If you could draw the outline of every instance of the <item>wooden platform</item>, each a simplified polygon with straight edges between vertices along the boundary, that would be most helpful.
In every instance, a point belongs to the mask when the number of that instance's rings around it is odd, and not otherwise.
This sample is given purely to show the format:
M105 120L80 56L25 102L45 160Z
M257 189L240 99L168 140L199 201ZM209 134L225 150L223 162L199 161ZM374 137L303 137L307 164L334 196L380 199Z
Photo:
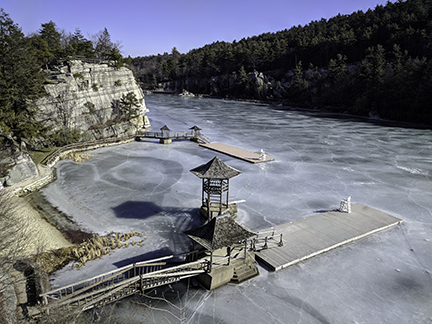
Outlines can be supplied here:
M261 231L268 234L261 234L260 238L264 235L271 235L274 229L274 239L268 239L268 248L255 253L256 260L268 266L271 270L276 271L297 263L350 242L357 240L366 236L402 223L402 220L393 216L361 204L352 204L352 213L343 213L335 211L317 214L309 217ZM283 246L278 246L279 240L281 232L283 234L282 238ZM255 247L259 250L263 245Z
M200 146L231 156L252 163L260 163L274 161L274 158L269 157L266 153L266 159L261 161L259 152L252 152L242 149L225 144L221 143L209 143L207 144L200 144Z

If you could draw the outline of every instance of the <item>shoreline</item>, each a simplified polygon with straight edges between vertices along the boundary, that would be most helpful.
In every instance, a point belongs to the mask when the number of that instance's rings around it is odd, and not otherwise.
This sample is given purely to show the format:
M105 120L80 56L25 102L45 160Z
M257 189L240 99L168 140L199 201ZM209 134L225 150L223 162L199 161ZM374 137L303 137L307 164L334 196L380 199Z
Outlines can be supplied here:
M432 124L428 124L398 120L379 118L381 117L373 117L365 115L359 115L347 112L349 108L326 107L316 108L304 106L304 107L296 105L288 105L282 101L245 98L230 98L213 96L206 94L195 94L195 97L187 97L190 98L202 98L236 102L244 102L263 105L275 110L288 110L309 112L317 114L322 114L322 117L335 117L340 119L347 118L352 118L357 119L362 122L368 122L378 124L381 126L388 126L421 129L432 129ZM151 94L172 95L178 96L178 93L164 93L152 92Z
M60 231L65 238L67 240L73 244L79 244L92 237L95 234L88 232L84 231L78 224L76 224L70 216L64 213L50 203L43 195L39 190L38 190L23 197L26 202L28 202L31 207L39 213L41 218L42 218L59 231Z

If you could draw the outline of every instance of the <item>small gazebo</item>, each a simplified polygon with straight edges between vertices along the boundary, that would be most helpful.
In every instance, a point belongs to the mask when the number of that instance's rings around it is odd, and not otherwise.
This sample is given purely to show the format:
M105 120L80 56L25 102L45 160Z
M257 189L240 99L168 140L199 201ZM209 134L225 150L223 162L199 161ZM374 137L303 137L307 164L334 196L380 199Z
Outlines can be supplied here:
M168 137L169 135L170 134L164 132L169 132L170 130L168 126L166 125L165 125L161 128L160 129L162 133L162 137Z
M228 266L231 258L231 247L235 244L244 243L244 258L246 261L247 240L257 234L235 220L228 214L224 214L215 217L209 222L204 225L194 229L183 232L190 237L194 241L210 252L210 264L209 271L211 271L211 265L213 262L213 251L224 248L228 248Z
M202 204L200 212L201 214L210 220L214 217L226 213L229 209L229 179L233 178L241 174L241 171L235 169L227 165L217 157L215 157L207 163L190 170L195 175L203 180L202 189Z
M168 126L166 125L165 125L161 128L160 128L162 135L160 139L160 143L163 144L170 144L172 141L170 137L169 136L169 132L170 130Z
M193 131L194 138L195 137L198 135L200 135L200 131L202 130L201 128L195 125L189 129Z

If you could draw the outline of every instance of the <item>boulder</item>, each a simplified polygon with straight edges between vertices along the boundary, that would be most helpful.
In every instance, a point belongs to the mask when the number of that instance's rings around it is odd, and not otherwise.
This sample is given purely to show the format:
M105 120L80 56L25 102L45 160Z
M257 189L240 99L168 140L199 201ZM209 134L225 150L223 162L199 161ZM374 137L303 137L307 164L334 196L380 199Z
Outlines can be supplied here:
M188 91L184 89L183 90L179 95L179 96L184 97L195 97L195 95L191 92Z
M0 149L0 182L2 186L10 186L16 184L29 178L38 175L38 171L36 166L29 154L26 150L24 146L20 146L11 138L1 136L2 141Z

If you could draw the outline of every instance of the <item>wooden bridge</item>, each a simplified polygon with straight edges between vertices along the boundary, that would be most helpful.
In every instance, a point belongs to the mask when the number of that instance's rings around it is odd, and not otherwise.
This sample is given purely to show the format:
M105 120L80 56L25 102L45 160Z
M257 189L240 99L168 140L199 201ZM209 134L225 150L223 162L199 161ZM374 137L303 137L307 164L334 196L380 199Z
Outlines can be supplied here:
M173 139L189 139L196 142L201 143L210 143L210 139L200 133L194 131L186 132L172 132L162 131L160 132L143 132L135 136L135 140L141 140L147 138L152 138L159 139L161 144L167 144L171 143Z
M40 312L48 312L53 309L64 307L73 312L81 312L97 306L101 306L121 299L148 289L176 282L186 278L198 275L209 270L208 260L204 259L175 266L167 264L166 260L170 259L174 256L168 256L160 258L132 264L119 269L96 276L92 278L46 292L40 295L42 299L42 305Z

